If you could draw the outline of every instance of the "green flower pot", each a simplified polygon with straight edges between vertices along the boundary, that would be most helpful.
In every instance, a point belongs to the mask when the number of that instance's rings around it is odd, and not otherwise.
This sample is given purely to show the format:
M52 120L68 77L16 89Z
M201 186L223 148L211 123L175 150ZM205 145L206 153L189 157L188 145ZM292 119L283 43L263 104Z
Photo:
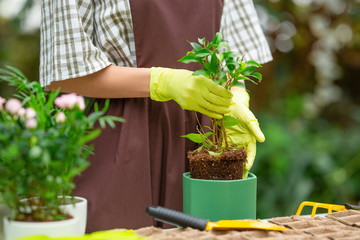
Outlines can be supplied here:
M190 172L183 173L183 209L184 213L194 216L210 220L211 221L242 219L256 219L256 201L257 177L250 172L247 179L233 180L211 180L195 179L190 177Z

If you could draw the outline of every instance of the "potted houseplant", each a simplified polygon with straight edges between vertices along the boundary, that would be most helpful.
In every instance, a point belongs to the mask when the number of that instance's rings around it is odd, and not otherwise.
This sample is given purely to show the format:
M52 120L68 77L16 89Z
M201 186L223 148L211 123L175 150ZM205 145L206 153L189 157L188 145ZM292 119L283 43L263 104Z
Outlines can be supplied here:
M0 97L0 201L10 209L10 216L4 218L4 226L5 240L23 236L40 234L52 236L81 235L85 232L85 219L79 219L78 214L82 212L86 216L86 200L70 195L74 187L73 178L84 170L89 164L86 160L93 148L88 143L99 135L101 130L95 127L95 123L99 123L102 128L108 124L113 127L115 123L124 119L112 116L104 116L108 106L108 101L101 111L95 104L95 111L87 116L84 112L85 103L83 97L73 94L60 95L59 91L51 92L44 91L38 82L31 82L18 70L12 67L0 69L0 80L5 82L17 88L17 93L14 98L6 99Z
M229 115L225 115L222 119L211 119L211 126L203 126L199 125L197 133L191 133L183 136L199 144L199 148L188 153L190 172L183 174L183 188L184 212L195 216L209 219L214 221L224 219L256 218L256 176L249 171L253 163L247 162L244 146L235 145L230 143L227 134L226 128L234 126L240 123L235 118ZM220 33L217 33L212 41L208 41L204 38L198 39L198 43L191 42L192 50L179 60L184 63L197 63L204 67L193 74L196 75L204 75L218 84L229 90L234 87L239 87L244 88L244 81L249 81L256 83L262 80L262 75L255 70L262 65L254 61L244 61L243 57L236 54L229 49Z

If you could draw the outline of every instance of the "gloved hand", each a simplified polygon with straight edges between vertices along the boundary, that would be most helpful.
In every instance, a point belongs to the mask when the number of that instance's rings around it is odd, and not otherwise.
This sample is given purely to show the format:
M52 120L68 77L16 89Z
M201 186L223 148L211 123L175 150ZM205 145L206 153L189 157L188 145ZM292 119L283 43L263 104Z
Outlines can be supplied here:
M245 165L244 173L243 178L247 178L248 173L252 166L255 158L256 152L256 141L261 142L265 142L265 137L260 128L258 121L254 115L249 109L249 102L250 98L248 94L245 89L236 88L230 91L234 94L233 95L232 103L230 107L231 110L230 115L236 118L239 122L239 124L230 127L226 127L226 131L228 139L230 144L241 145L244 147L247 152L247 161Z
M151 73L150 84L150 98L156 101L165 101L174 100L180 105L182 109L198 111L210 117L220 119L222 115L230 112L230 105L232 96L231 92L213 82L213 81L203 76L192 76L192 71L164 68L151 68L150 73Z

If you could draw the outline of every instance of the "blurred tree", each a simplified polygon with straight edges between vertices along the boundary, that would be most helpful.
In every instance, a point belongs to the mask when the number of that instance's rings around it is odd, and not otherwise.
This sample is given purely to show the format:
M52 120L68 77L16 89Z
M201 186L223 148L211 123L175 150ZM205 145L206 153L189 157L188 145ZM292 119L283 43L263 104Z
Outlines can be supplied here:
M358 93L360 83L356 77L360 70L360 24L359 20L360 12L359 1L337 0L255 0L259 15L273 52L274 60L263 68L264 82L255 87L249 86L252 96L252 104L267 138L266 142L258 145L257 159L253 170L259 177L258 217L263 218L293 214L301 201L308 200L333 203L342 203L346 202L357 203L360 199L360 158L359 137L360 109Z
M38 80L39 72L39 49L40 42L39 31L39 27L31 30L25 28L28 17L29 11L33 8L36 1L32 0L25 0L22 6L20 6L16 15L10 18L5 18L0 15L0 66L9 65L19 68L31 79ZM5 85L0 82L0 95L8 97L14 90ZM4 0L0 0L0 4L5 2Z

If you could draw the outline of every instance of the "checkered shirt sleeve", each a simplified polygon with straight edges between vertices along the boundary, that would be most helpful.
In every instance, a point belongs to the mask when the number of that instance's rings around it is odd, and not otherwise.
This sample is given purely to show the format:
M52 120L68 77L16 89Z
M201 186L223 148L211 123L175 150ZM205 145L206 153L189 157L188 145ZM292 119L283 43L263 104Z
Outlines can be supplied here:
M231 50L240 54L243 54L245 60L254 60L263 63L271 61L272 57L268 44L263 32L252 0L224 0L224 6L220 29Z
M52 82L84 76L98 71L112 64L116 65L133 67L137 66L133 28L129 0L103 0L99 1L89 0L42 0L41 42L40 63L40 82L42 86L47 86ZM221 24L221 30L231 49L245 55L245 59L250 59L265 63L272 59L270 51L259 22L252 0L224 0L224 6Z
M55 81L63 80L87 75L98 71L111 64L125 66L136 66L134 40L129 1L109 0L94 1L92 0L42 0L41 40L40 65L40 82L42 86L46 86Z

